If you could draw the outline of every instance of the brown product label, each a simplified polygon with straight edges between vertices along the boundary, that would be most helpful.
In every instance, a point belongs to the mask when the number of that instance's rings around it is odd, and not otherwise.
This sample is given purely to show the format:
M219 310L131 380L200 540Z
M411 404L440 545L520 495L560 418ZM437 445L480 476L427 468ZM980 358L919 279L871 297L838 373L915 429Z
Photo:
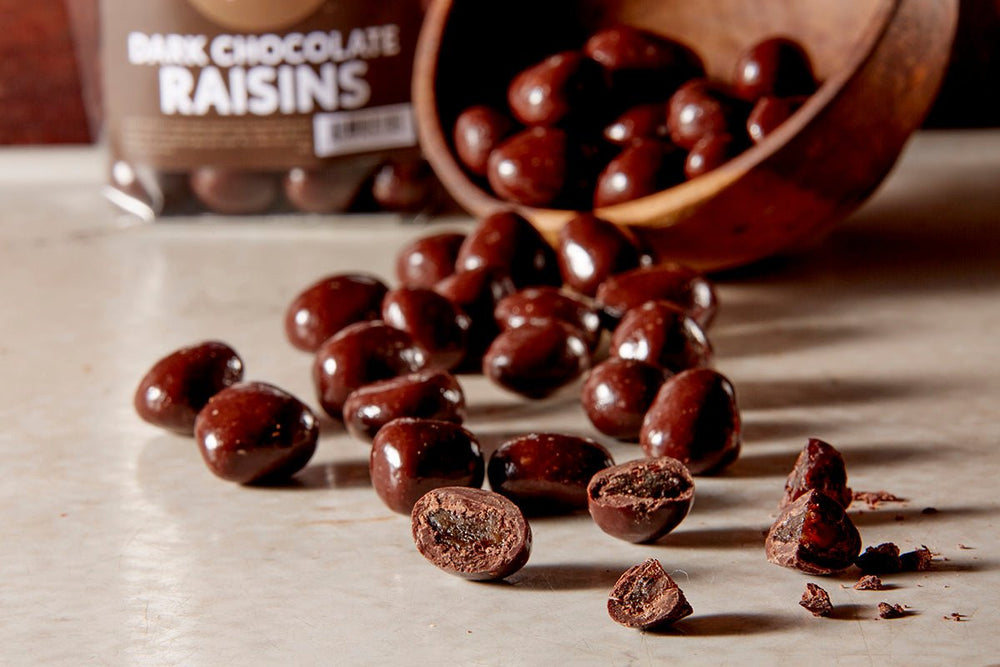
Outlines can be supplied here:
M328 158L414 146L416 139L410 96L410 78L414 50L422 14L418 0L145 0L103 0L102 31L108 138L116 158L165 170L185 170L204 165L261 169L317 166Z

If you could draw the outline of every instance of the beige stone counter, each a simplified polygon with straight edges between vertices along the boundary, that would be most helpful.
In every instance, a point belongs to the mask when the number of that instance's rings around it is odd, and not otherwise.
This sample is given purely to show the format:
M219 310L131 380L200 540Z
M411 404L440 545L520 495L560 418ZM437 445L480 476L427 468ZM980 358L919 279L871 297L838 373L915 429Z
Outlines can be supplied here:
M287 345L280 325L284 307L298 290L325 273L361 269L390 277L395 249L428 229L385 218L139 223L113 210L101 199L102 156L93 150L0 151L0 450L5 480L0 488L0 664L439 664L709 664L980 665L1000 661L1000 510L1000 132L922 134L914 140L891 179L870 203L819 246L720 281L722 309L710 335L717 349L717 366L736 386L746 425L743 457L722 477L700 479L693 513L661 544L637 546L607 538L585 515L533 521L536 544L529 564L505 584L473 584L438 572L414 552L407 519L387 511L367 484L367 449L328 424L312 463L288 489L240 488L208 474L192 441L159 432L133 415L130 395L151 362L176 347L211 337L229 341L244 357L249 377L278 383L315 405L309 377L310 358ZM931 571L887 577L891 590L865 593L851 589L855 576L819 579L767 564L761 545L786 473L808 436L823 437L843 450L855 489L891 491L908 502L851 510L867 545L892 540L906 550L924 544L939 554ZM605 611L606 594L621 571L651 555L660 559L685 591L696 613L665 634L643 634L615 625ZM570 391L542 403L527 403L475 378L463 378L471 406L469 425L491 449L504 435L542 429L594 434ZM813 618L796 604L807 580L827 587L837 610L834 619ZM882 600L907 605L911 614L898 620L875 620ZM607 442L618 461L638 456L636 446Z

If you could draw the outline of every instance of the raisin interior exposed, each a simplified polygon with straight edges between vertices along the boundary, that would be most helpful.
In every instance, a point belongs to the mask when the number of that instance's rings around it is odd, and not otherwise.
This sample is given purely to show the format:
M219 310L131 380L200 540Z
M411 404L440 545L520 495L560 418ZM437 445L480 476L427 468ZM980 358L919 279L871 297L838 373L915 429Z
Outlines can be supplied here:
M810 439L798 457L793 469L786 480L784 495L779 508L783 508L811 489L816 489L828 496L846 509L852 502L852 491L847 485L847 475L844 461L840 453L831 445L814 437Z
M838 503L817 490L811 490L785 508L771 527L765 542L765 550L768 561L782 566L796 569L810 574L823 575L832 574L845 570L853 563L861 548L860 534L849 517Z
M490 491L460 487L442 487L428 492L415 503L411 515L411 527L413 539L418 550L428 561L446 572L472 580L492 580L504 578L519 570L527 561L531 551L532 537L530 527L521 512L514 503L499 494Z
M666 571L658 560L650 558L626 571L619 579L610 592L607 606L609 614L614 621L628 627L644 630L667 626L691 614L693 610L679 587Z
M609 535L634 543L651 542L670 532L686 517L693 503L695 488L693 478L682 463L668 456L650 459L640 459L604 469L593 476L588 487L588 509L596 524Z

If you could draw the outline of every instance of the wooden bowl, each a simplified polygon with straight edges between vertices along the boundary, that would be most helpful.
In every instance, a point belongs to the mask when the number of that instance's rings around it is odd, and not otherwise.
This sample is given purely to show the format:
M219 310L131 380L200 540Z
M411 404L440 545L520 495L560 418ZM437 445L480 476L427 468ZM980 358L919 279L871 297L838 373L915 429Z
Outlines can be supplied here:
M435 0L429 8L418 44L413 80L415 109L422 148L441 181L461 206L477 217L499 209L517 209L552 241L573 211L524 207L497 199L464 171L453 155L451 136L455 118L468 105L490 102L503 108L507 84L515 73L557 51L581 46L590 32L616 22L643 28L684 42L701 54L710 77L729 82L740 52L756 42L779 33L797 40L807 49L822 86L795 115L761 142L713 172L649 196L596 210L597 215L629 229L662 260L677 260L708 271L745 264L808 241L832 226L870 195L890 170L908 137L920 124L934 98L947 63L957 17L957 2L950 0L854 0L850 2L787 0L614 0L509 0L503 3L474 0Z

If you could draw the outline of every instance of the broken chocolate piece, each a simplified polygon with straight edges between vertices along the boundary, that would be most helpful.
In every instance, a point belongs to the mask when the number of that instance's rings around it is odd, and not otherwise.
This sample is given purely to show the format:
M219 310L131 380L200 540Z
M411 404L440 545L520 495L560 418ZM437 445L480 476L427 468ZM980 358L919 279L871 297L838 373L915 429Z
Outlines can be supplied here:
M683 593L658 560L650 558L626 571L619 579L611 590L607 604L609 614L614 621L627 627L648 630L669 625L691 614L692 609Z
M784 496L778 509L783 509L810 489L815 489L821 491L846 509L852 501L852 491L847 485L847 474L842 456L832 445L815 438L810 438L807 444L799 455L793 469L786 480Z
M829 616L831 614L833 607L827 591L815 584L808 582L799 602L799 605L811 612L814 616L821 617Z
M890 542L880 544L874 547L867 547L863 553L855 559L855 564L864 574L889 574L899 572L902 568L899 549L896 544Z
M641 459L606 468L593 475L587 489L588 509L596 524L609 535L634 543L651 542L669 533L686 517L693 503L695 489L693 480L685 465L669 456L649 459Z
M879 616L884 619L891 619L905 617L903 616L909 615L902 605L898 604L892 604L885 602L881 602L878 604Z
M418 551L430 562L446 572L472 580L495 580L509 576L523 567L530 555L532 540L531 530L520 509L511 501L499 494L486 490L455 486L438 488L428 492L414 504L411 516L412 535Z
M861 538L854 524L838 503L817 490L810 490L787 507L779 516L771 527L765 542L767 561L786 567L794 568L810 574L823 575L836 573L845 569L851 565L861 549Z
M934 555L926 546L922 546L921 548L901 554L900 557L901 570L906 571L924 571L930 569Z
M857 590L884 590L885 587L881 579L875 575L864 575L854 584L853 588Z

